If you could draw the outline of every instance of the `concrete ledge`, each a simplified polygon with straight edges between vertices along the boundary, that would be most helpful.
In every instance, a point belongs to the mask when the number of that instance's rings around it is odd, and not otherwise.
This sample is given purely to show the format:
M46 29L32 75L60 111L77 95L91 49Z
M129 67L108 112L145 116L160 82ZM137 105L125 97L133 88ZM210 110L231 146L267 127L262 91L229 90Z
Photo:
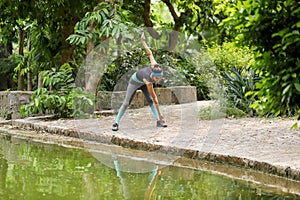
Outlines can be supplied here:
M116 137L118 136L114 136L110 139L113 144L127 148L135 149L145 151L155 151L167 153L171 153L173 155L199 160L206 160L215 163L219 163L232 165L238 167L242 167L248 169L250 169L287 178L294 180L300 181L300 171L295 169L291 169L290 167L285 167L273 165L265 162L261 162L245 158L235 157L237 156L224 155L212 153L202 152L195 150L160 145L152 144L134 140L122 138Z
M95 119L90 119L90 121L84 121L72 122L79 124L90 123L83 126L87 128L76 127L76 125L70 126L70 121L56 121L50 122L32 118L33 119L20 119L14 121L13 125L19 128L60 135L83 139L84 140L93 141L105 144L113 144L127 148L152 152L159 152L191 159L209 161L215 163L220 163L243 168L262 172L294 180L300 181L300 170L289 166L283 166L257 160L248 158L229 155L202 151L172 145L160 144L153 142L146 141L142 139L134 138L122 135L115 135L110 131L96 129L95 133L93 129L89 129L92 124L94 126L100 122Z
M164 105L169 105L174 103L176 102L172 101L172 94L173 96L171 89L169 88L154 88L156 94L159 102L159 104ZM145 105L148 105L148 102L145 102Z
M96 108L96 109L103 110L114 110L114 112L118 110L122 104L124 99L126 95L126 91L116 91L112 92L106 91L99 91L97 95ZM137 91L133 99L129 108L140 108L144 107L144 96L141 90L137 90Z
M170 87L170 89L172 92L172 103L179 104L188 103L197 101L197 91L195 86L177 86L173 87Z

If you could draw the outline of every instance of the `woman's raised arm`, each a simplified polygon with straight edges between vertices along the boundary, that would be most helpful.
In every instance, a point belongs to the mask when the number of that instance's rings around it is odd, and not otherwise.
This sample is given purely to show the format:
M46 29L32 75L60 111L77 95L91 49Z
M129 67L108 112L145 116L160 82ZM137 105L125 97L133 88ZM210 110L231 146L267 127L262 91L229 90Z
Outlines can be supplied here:
M146 43L146 41L144 33L142 33L141 40L143 45L150 60L152 68L156 63L157 65L157 63L152 53L152 52Z

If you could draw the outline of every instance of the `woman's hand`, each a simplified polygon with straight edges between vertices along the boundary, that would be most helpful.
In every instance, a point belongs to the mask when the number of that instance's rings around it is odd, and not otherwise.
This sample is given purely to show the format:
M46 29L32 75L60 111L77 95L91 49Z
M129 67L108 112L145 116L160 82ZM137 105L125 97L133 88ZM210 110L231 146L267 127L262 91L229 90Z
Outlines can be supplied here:
M162 114L159 115L160 121L164 121L164 118Z
M141 36L141 41L144 42L145 42L146 39L145 38L144 31Z

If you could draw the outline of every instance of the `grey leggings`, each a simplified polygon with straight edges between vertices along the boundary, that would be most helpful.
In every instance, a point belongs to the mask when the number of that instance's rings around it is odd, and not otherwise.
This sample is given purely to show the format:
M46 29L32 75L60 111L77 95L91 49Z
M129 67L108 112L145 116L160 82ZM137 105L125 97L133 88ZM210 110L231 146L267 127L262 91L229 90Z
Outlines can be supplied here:
M136 82L131 78L127 87L126 95L122 105L119 110L118 114L115 121L119 124L121 119L123 116L126 110L130 104L135 94L137 89L141 89L146 99L149 104L154 115L157 121L158 119L159 121L159 116L156 108L150 95L146 85L145 84L141 85L141 84Z

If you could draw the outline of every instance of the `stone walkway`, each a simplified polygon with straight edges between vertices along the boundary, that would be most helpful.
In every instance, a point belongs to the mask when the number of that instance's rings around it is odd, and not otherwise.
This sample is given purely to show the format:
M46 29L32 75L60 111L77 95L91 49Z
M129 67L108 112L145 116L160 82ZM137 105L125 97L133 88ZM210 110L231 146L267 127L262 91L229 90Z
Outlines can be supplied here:
M185 157L223 163L241 167L249 168L285 177L296 180L300 180L300 130L290 130L291 126L299 121L287 119L276 119L254 118L235 119L199 120L198 114L198 110L208 105L208 102L202 101L198 102L178 105L172 105L160 106L168 124L168 128L157 128L156 123L149 107L129 110L125 113L120 125L120 129L117 133L110 130L115 116L109 116L100 118L82 119L62 120L50 121L32 118L15 120L12 125L22 128L29 128L38 131L44 131L61 135L70 136L93 141L109 144L114 144L128 148L169 153Z

